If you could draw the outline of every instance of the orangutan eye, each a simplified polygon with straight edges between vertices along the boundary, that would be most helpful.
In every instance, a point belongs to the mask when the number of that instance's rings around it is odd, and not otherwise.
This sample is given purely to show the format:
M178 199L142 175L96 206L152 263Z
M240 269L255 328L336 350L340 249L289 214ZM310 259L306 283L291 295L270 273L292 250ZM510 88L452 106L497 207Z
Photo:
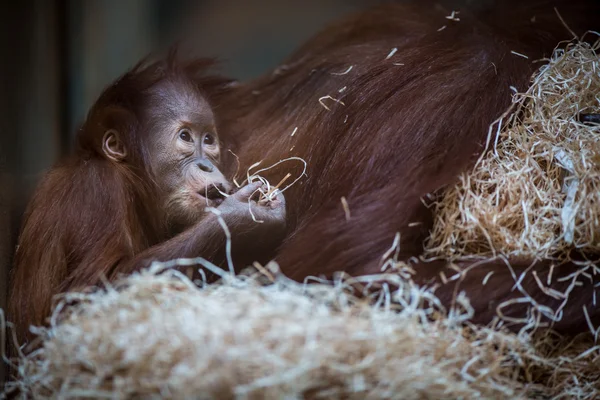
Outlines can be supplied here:
M215 142L216 141L214 136L211 134L206 134L204 137L204 141L203 139L204 144L209 145L213 145Z
M184 129L179 132L179 138L184 141L187 142L191 142L193 141L192 138L190 131L186 129Z

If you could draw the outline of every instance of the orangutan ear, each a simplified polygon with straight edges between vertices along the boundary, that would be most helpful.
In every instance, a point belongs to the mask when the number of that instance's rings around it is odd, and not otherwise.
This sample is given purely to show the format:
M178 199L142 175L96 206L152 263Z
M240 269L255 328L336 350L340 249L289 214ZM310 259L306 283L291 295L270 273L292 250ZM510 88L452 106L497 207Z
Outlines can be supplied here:
M102 141L102 148L104 153L106 157L113 161L117 162L121 162L126 158L127 154L126 148L121 140L118 132L113 129L109 129L104 135Z

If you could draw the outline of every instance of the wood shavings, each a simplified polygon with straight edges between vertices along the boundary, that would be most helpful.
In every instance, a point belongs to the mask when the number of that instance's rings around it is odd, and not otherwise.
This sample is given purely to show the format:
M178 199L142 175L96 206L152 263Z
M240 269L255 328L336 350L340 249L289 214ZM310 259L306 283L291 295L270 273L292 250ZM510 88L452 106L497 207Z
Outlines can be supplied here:
M451 20L457 22L461 21L460 20L460 18L458 18L459 11L452 11L450 15L445 17L446 19Z
M577 207L575 203L579 187L579 181L576 179L571 179L566 182L566 192L567 192L561 212L561 216L564 240L569 246L573 244L575 229L577 211Z
M394 267L395 261L397 260L400 249L400 233L396 233L394 240L391 247L382 255L381 260L382 264L381 271L385 271L389 267Z
M395 53L397 52L398 48L393 48L390 52L386 57L385 59L387 60L394 56Z
M207 207L206 211L210 212L217 216L218 221L224 232L226 237L226 245L225 252L227 263L228 269L230 274L233 275L235 274L234 266L232 256L231 248L232 244L230 231L221 214L219 209L211 207Z
M324 101L327 100L331 100L335 102L345 106L345 104L344 102L329 95L327 95L319 98L319 102L323 107L329 111L331 111L331 109L326 105Z
M253 197L255 193L259 193L262 195L258 201L259 204L264 204L274 200L276 196L280 193L279 188L283 183L291 177L291 173L287 173L280 181L277 185L271 186L268 181L264 178L259 176L255 173L250 179L257 179L261 181L266 184L267 190L258 189L249 197ZM257 220L252 210L252 202L248 201L248 206L249 212L254 222L259 223L264 223L264 220Z
M492 62L491 65L493 66L495 73L495 75L498 75L497 67L496 67L495 63Z
M252 173L251 172L253 169L258 167L265 160L261 160L251 165L246 172L246 179L237 187L240 187L247 183L251 183L255 181L259 181L264 185L265 189L261 188L256 189L251 195L251 197L258 193L259 195L258 203L264 203L273 201L278 194L282 193L298 182L302 177L306 175L307 164L305 160L299 157L289 157L279 161L268 167L263 168ZM278 188L292 175L289 172L276 186L272 186L267 179L260 175L260 173L272 169L285 162L294 160L299 161L303 164L303 171L294 181L282 189ZM253 221L257 223L264 223L264 221L257 219L252 209L252 202L248 201L248 211ZM294 149L293 145L290 151Z
M346 198L345 197L341 197L341 201L345 216L346 221L350 221L351 216L349 206Z
M554 10L557 16L560 20L563 25L569 32L572 36L573 39L579 39L578 35L570 28L561 15L556 7L554 7Z
M306 176L307 164L303 158L299 157L288 157L277 162L268 167L263 168L251 173L252 170L260 165L264 161L262 160L250 166L246 173L246 180L242 183L251 183L255 181L261 181L266 187L266 192L260 192L268 200L272 200L276 193L282 193L288 190L292 186L298 182L302 177ZM279 184L274 188L278 188L278 192L274 191L268 180L261 176L260 173L273 169L281 164L290 161L298 161L302 163L303 169L301 173L292 182L282 189L279 189ZM285 177L280 183L281 185L289 177Z
M594 326L591 320L586 306L583 306L583 312L590 331L594 338L594 340L596 343L598 339L598 335L600 334L600 327L596 328Z
M291 177L291 173L287 173L280 181L278 184L269 190L269 195L276 191L283 183Z
M529 59L529 57L521 53L514 51L511 50L511 54L527 59Z
M18 390L28 397L40 399L84 397L93 398L195 398L201 392L203 398L302 398L309 392L318 398L413 398L417 395L426 398L596 398L600 393L597 380L597 364L600 348L587 338L563 340L553 335L527 338L488 327L465 326L473 311L464 295L457 295L456 306L449 310L443 308L432 290L420 288L407 279L414 271L403 263L393 264L393 273L356 277L343 276L333 281L313 278L311 284L301 284L286 278L275 264L256 264L236 277L201 258L154 262L149 268L95 291L65 293L59 298L50 327L36 329L43 341L40 350L14 359L16 380L7 383L5 390L8 395ZM220 282L195 284L174 267L196 267L221 277ZM397 253L399 240L395 239L387 257ZM0 309L0 327L7 327ZM599 329L590 324L590 331L597 335Z
M440 271L439 274L441 280L444 285L448 283L448 280L444 272L442 271Z
M334 73L332 71L331 75L334 75L339 76L348 74L353 68L353 64L346 69L346 70L342 72Z
M493 275L494 271L490 271L484 278L482 282L483 287L484 286L486 285L488 281L491 277Z
M565 259L573 248L594 253L600 251L600 243L596 240L600 227L600 139L600 126L580 124L577 119L581 109L591 113L600 112L600 101L592 94L600 92L600 58L597 52L600 47L600 41L592 45L581 43L570 44L564 49L556 49L548 65L542 66L532 78L532 84L526 93L515 93L511 110L520 112L505 115L491 127L486 147L490 150L481 156L472 171L459 177L459 184L448 189L435 205L437 215L430 239L426 246L426 255L432 257L440 256L455 259L470 256L487 257L499 254L536 259Z

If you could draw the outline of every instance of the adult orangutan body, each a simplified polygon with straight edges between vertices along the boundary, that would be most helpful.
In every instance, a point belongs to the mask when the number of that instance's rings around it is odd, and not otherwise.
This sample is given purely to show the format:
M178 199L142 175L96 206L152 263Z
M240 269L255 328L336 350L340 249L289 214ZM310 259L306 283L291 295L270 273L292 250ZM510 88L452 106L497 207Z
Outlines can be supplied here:
M218 116L222 130L238 135L234 150L241 159L241 172L260 159L264 167L291 156L301 157L308 162L307 177L287 192L288 234L276 257L284 273L299 281L310 275L331 277L337 270L357 275L380 272L381 256L389 249L397 232L401 233L400 260L422 254L422 244L432 225L431 211L422 204L422 198L451 183L472 164L483 149L489 125L505 111L511 100L511 86L524 91L536 66L532 61L550 55L558 41L572 37L556 15L552 1L526 9L514 5L477 18L464 12L452 16L449 10L401 5L384 5L333 25L309 41L272 73L238 87L223 100ZM521 295L514 280L530 267L520 286L537 302L556 310L563 301L545 294L534 279L533 270L545 283L551 261L511 260L512 272L503 261L490 260L471 270L460 282L442 283L439 273L448 267L448 262L438 261L414 265L416 282L440 286L435 292L447 306L459 291L465 291L475 310L475 322L488 322L495 316L498 304ZM597 277L575 286L556 329L567 333L589 329L582 308L585 304L594 325L600 323L600 308L593 306L593 292ZM558 4L563 17L578 34L597 27L600 18L598 2L575 1ZM563 293L572 280L559 282L557 278L567 276L577 268L571 263L554 268L553 288ZM280 168L264 173L274 183L290 171L300 174L302 165L290 160ZM502 311L508 316L522 318L531 304L517 304ZM346 198L351 217L347 219L341 198ZM485 288L481 280L493 271Z
M260 184L250 184L226 198L224 194L231 191L231 186L220 171L221 147L211 108L202 94L203 90L225 84L225 80L197 76L209 66L202 61L180 66L173 55L168 60L148 65L141 64L105 90L91 110L78 136L76 153L52 170L41 182L27 210L15 262L9 303L11 319L16 323L19 339L27 338L29 325L42 325L50 312L52 297L58 293L97 284L102 276L111 279L121 272L129 272L148 265L150 261L201 256L218 265L224 264L226 236L216 214L207 211L207 206L215 207L231 231L234 262L244 264L260 258L280 242L285 231L285 202L281 194L271 201L259 204L249 199L259 188ZM253 215L263 223L254 222L248 210L248 201L252 201Z

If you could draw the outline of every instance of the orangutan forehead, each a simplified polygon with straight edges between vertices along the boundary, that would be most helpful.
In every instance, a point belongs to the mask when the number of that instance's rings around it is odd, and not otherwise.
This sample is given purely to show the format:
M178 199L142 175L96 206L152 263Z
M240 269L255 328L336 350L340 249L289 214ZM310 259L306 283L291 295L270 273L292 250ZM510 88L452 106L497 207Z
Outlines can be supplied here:
M191 85L183 82L165 82L157 85L151 90L149 98L150 115L176 120L183 119L191 121L200 121L206 123L214 119L212 109L207 101L198 90Z

